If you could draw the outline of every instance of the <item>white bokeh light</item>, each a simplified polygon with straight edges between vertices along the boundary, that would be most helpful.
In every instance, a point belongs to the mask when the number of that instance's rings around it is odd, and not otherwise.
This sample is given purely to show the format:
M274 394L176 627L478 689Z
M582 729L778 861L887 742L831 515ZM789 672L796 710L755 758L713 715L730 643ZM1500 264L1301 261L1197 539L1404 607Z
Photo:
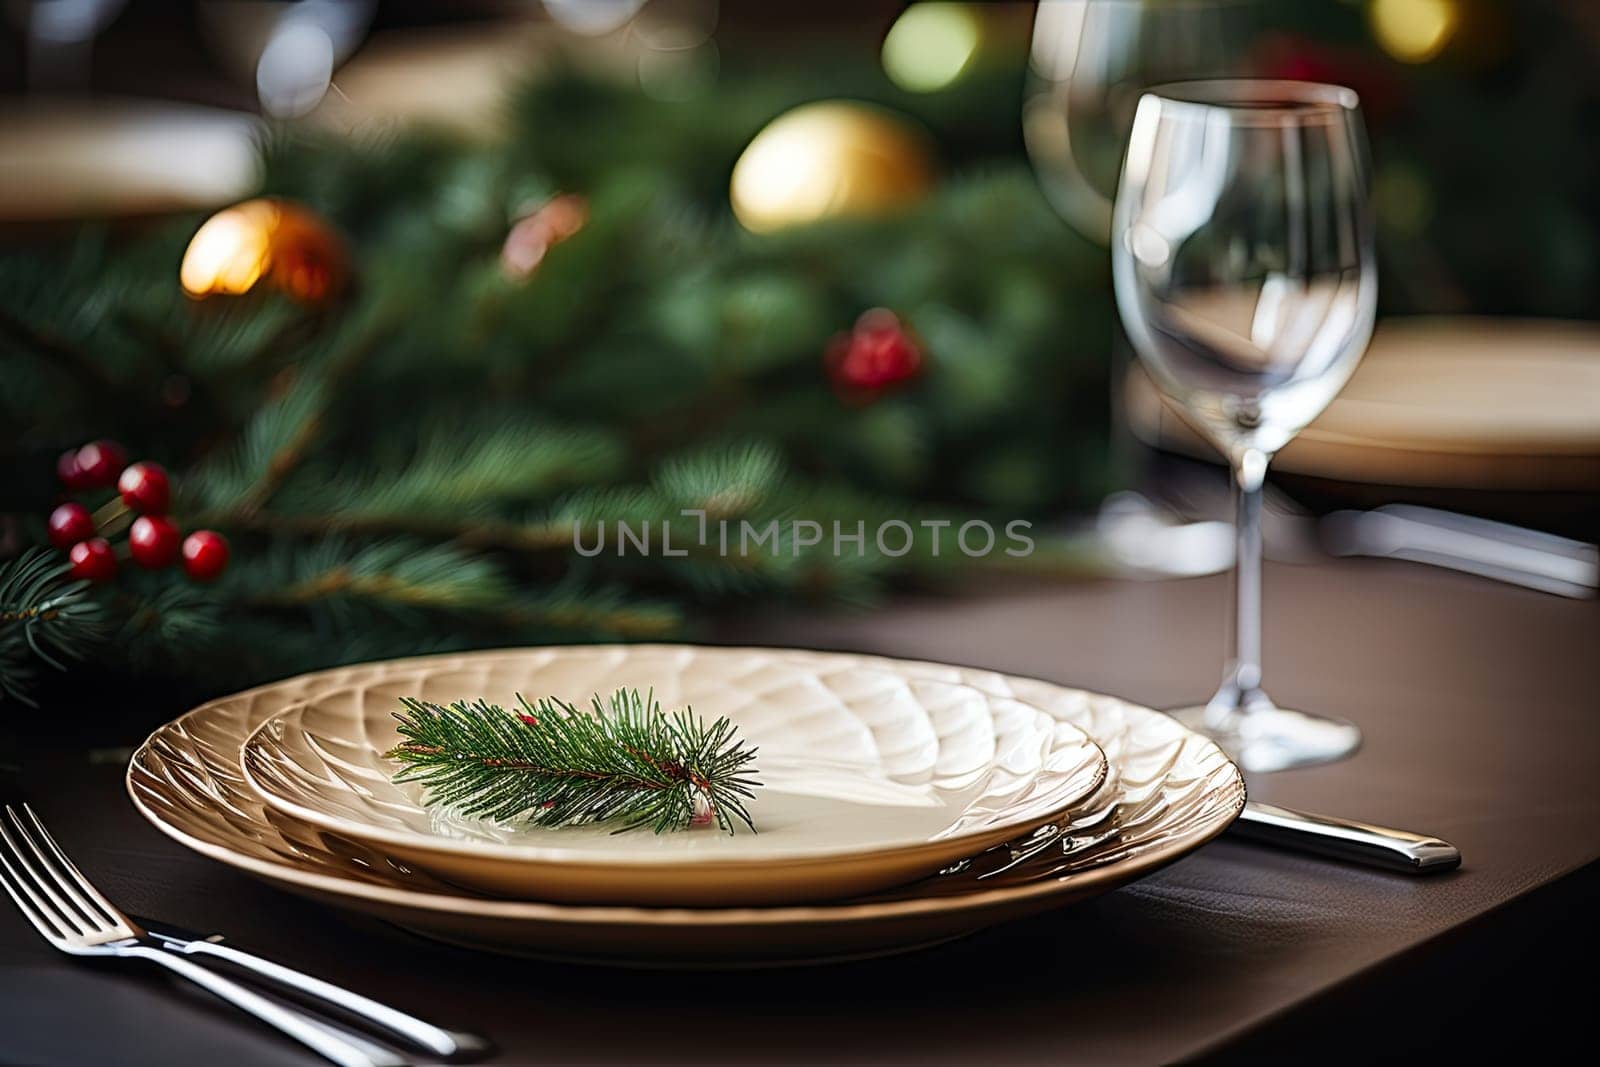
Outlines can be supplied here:
M543 0L545 8L552 20L571 32L587 36L599 36L618 30L632 20L642 7L645 0Z
M272 35L258 60L256 74L258 96L265 112L277 118L292 118L306 114L320 103L331 82L334 62L334 44L326 30L308 20L289 17L283 21Z

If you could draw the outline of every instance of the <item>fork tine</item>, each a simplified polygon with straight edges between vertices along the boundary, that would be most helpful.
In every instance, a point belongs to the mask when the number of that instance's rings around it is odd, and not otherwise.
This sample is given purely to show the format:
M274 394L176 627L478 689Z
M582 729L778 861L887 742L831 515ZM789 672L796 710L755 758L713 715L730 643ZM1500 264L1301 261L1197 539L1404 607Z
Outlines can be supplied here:
M110 925L127 928L131 925L121 911L99 892L60 848L30 805L24 803L21 808L31 822L35 832L29 835L31 844L41 840L53 857L60 872L67 876L63 884L83 908L92 909L95 905ZM20 819L8 804L7 811L20 826ZM94 915L91 910L85 914Z
M76 927L67 923L50 909L13 865L9 852L20 865L21 856L0 824L0 834L7 847L0 847L0 882L25 916L47 940L59 944L74 936L81 936Z
M31 888L37 897L41 893L53 907L53 915L81 934L89 934L95 932L99 924L86 918L75 911L57 891L59 887L49 871L42 868L36 849L26 835L21 833L20 824L16 829L16 834L0 819L0 834L9 846L16 864L14 873L23 883L25 888ZM29 858L22 845L18 844L17 836L28 843L35 853L35 859Z
M20 873L31 878L33 888L48 897L59 915L84 933L93 933L100 927L99 921L84 915L67 902L61 893L59 881L44 862L38 848L15 818L15 813L8 807L6 812L14 824L9 828L0 820L0 834L5 834L19 861ZM18 839L25 843L32 856L18 843Z

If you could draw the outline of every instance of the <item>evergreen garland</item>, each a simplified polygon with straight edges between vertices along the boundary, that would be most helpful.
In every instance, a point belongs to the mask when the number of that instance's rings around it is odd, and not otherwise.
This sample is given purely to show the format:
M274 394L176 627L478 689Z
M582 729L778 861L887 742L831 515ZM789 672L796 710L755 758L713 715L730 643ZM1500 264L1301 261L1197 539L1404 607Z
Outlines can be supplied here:
M731 835L739 822L755 830L743 803L760 783L751 777L756 749L744 746L726 717L708 726L687 708L666 714L651 694L643 696L635 689L619 689L604 704L597 693L588 712L551 696L532 705L519 693L520 713L481 700L444 705L402 697L398 731L405 740L386 755L404 764L394 780L422 782L428 803L449 807L462 814L553 827L608 822L620 823L616 833L647 827L658 833L713 823Z
M920 114L950 153L948 181L923 205L896 217L842 221L757 239L728 217L727 174L751 135L811 92L802 75L727 71L717 101L668 103L589 77L557 74L519 94L507 138L473 145L423 130L349 141L283 130L264 146L264 193L294 198L331 220L352 249L356 282L341 305L305 308L269 291L193 302L177 286L177 266L199 216L116 236L86 225L70 243L0 253L0 428L0 448L17 477L0 487L0 509L27 539L42 541L60 450L106 436L173 470L178 524L221 531L234 543L229 571L208 587L125 566L113 584L74 595L100 603L115 640L81 636L99 668L179 677L190 690L216 691L339 662L481 646L689 636L706 611L754 600L866 603L891 583L926 582L985 564L958 551L954 530L968 517L1006 521L1097 498L1105 487L1106 364L1100 353L1110 325L1099 252L1071 237L984 114L1012 109L1017 88L1005 73L974 77L970 106ZM682 546L697 532L686 508L729 523L910 521L918 535L906 556L790 544L740 557L699 548L686 559L575 553L574 531L648 520ZM864 407L840 403L823 368L828 341L870 306L894 307L920 339L928 359L921 379ZM499 248L520 206L560 190L585 195L590 221L521 281L501 273ZM1086 564L1081 550L1042 539L1037 564L1073 574ZM32 654L0 657L8 694L31 685ZM887 97L874 66L846 77L864 98ZM941 531L917 526L924 516L954 521Z

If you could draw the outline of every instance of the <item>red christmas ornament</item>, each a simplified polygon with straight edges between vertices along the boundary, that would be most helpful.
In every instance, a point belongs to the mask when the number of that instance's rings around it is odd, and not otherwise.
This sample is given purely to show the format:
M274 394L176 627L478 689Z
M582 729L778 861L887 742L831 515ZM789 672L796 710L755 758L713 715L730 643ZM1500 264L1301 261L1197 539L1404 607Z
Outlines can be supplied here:
M74 502L60 504L51 513L48 520L49 539L57 547L66 551L79 542L92 538L95 533L94 521L88 509L81 504Z
M140 462L128 466L117 481L117 486L123 502L127 507L144 514L164 514L170 499L170 484L166 471L158 463Z
M111 546L105 539L96 537L74 544L69 551L70 568L69 572L70 578L95 582L107 581L115 576L117 565Z
M67 483L69 488L96 488L110 486L116 482L127 461L126 451L119 445L109 440L98 440L85 445L78 449L74 457L78 484ZM58 474L62 473L64 458L58 462Z
M199 530L189 535L182 543L182 552L184 568L188 576L198 581L212 581L225 570L229 557L228 543L221 535L209 530Z
M129 527L128 542L131 556L136 563L147 569L160 569L173 562L180 550L181 535L177 526L167 517L153 515L142 515Z
M830 380L842 400L858 403L869 402L888 390L917 376L922 368L923 356L919 345L892 311L878 308L862 313L849 333L836 335L825 350L824 363Z

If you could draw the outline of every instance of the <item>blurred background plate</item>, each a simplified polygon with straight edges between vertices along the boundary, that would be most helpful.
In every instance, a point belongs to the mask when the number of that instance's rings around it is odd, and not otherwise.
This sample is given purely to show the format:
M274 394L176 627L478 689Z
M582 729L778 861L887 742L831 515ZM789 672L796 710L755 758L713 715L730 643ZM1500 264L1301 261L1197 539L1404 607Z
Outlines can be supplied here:
M145 100L96 98L70 101L31 102L0 110L0 222L45 222L98 217L131 217L218 207L249 193L258 180L257 139L261 124L255 116L219 108Z
M1381 322L1367 355L1340 396L1276 459L1274 467L1293 474L1393 486L1460 489L1589 491L1600 488L1600 328L1588 323L1467 317L1411 317ZM1148 444L1190 454L1211 455L1209 447L1156 392L1149 379L1139 370L1130 377L1128 407L1135 432Z

